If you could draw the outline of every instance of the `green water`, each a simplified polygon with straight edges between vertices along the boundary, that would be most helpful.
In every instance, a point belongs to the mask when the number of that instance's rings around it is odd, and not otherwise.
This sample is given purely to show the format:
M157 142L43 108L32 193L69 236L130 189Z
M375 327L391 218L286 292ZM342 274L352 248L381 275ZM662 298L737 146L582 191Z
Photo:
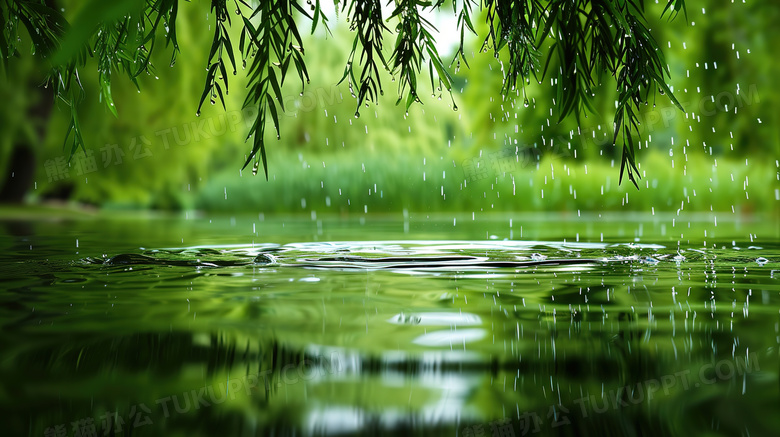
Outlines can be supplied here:
M0 403L4 435L62 436L113 435L224 435L395 434L467 436L553 435L775 435L779 428L780 232L776 217L735 218L731 215L492 215L317 217L99 215L19 212L0 221Z

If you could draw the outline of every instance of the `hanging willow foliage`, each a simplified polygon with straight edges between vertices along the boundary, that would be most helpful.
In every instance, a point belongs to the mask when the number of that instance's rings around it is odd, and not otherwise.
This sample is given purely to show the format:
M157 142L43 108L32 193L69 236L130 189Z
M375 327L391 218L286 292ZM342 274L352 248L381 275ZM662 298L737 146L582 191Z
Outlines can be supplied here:
M638 108L657 93L666 94L678 108L683 109L664 80L671 74L659 47L646 25L644 0L389 0L384 7L380 0L334 0L335 6L348 16L351 29L355 35L343 76L357 100L356 117L363 103L374 102L384 93L378 69L385 69L398 79L398 104L407 108L419 101L418 78L427 64L431 88L451 92L452 82L448 67L462 62L468 67L464 42L466 32L475 33L474 12L483 11L488 29L481 50L509 54L503 69L503 94L517 93L518 82L523 89L530 79L543 80L553 58L557 59L557 101L560 119L592 110L593 89L605 73L614 77L618 95L613 140L622 139L621 183L624 172L638 189L635 147L639 139ZM71 119L65 138L65 146L72 155L85 146L76 111L84 93L78 74L91 56L97 60L101 98L116 116L111 90L112 73L126 74L138 87L137 76L155 72L150 60L159 32L164 32L166 44L172 47L172 66L179 51L176 35L179 0L91 0L69 24L51 0L0 0L0 20L5 24L0 35L0 53L4 63L18 53L20 23L31 39L36 54L50 63L49 83L55 87L57 97L70 107ZM250 80L243 107L254 106L258 112L246 140L252 139L252 148L243 166L253 163L253 172L257 172L260 162L268 178L265 126L269 116L279 138L279 109L284 110L281 88L293 66L303 91L309 81L298 18L303 17L311 22L311 33L320 25L328 28L320 0L265 0L249 2L242 0L211 0L209 19L214 21L214 36L208 57L207 74L197 113L206 99L222 102L229 91L229 73L237 74L237 58L229 30L234 24L242 27L237 52ZM451 9L456 16L460 44L451 63L444 64L434 44L437 30L425 17L428 12ZM684 0L668 0L661 14L671 19L686 9ZM387 60L383 53L384 35L396 34L392 53Z

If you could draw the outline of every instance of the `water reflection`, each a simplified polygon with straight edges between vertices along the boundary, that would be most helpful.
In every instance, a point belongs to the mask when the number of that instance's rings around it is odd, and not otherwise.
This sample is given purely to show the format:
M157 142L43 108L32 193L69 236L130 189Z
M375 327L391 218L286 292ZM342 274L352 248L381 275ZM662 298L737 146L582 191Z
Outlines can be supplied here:
M562 425L575 434L583 430L624 431L655 430L674 433L674 409L706 417L705 410L727 401L744 403L748 389L762 392L767 382L776 381L766 366L771 357L759 352L720 360L704 349L672 361L668 355L641 345L646 342L645 332L631 315L617 314L616 328L594 338L581 330L582 322L570 327L561 321L526 335L534 340L517 342L516 357L490 357L467 351L363 353L351 348L309 345L303 351L270 338L262 339L228 332L77 335L69 335L68 342L45 340L17 349L4 361L5 395L14 399L11 412L35 411L36 425L67 425L92 420L98 430L118 432L121 424L137 433L265 433L273 431L338 434L376 430L401 433L423 429L436 433L467 432L507 423L517 431L530 427L550 433ZM22 426L24 416L16 416L11 425ZM590 337L586 345L567 339ZM734 432L730 418L721 427ZM719 336L713 336L712 345L720 343Z
M698 433L768 435L780 425L774 413L777 398L780 289L776 276L780 245L764 244L762 249L707 248L637 244L492 241L391 241L204 246L23 259L18 240L0 268L6 291L0 294L0 400L10 435L87 435L94 428L95 434L174 435L360 434L365 433L445 435L603 434L620 435Z

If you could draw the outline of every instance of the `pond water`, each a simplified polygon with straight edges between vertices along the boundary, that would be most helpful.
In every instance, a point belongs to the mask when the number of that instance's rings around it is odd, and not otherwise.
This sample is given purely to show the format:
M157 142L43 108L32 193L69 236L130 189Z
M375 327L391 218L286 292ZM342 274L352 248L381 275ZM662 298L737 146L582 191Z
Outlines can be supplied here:
M410 213L396 216L318 217L97 215L48 213L29 216L22 213L0 220L0 400L4 435L66 436L117 435L289 435L370 433L461 436L562 435L773 435L779 427L780 233L776 218L717 215L430 215Z

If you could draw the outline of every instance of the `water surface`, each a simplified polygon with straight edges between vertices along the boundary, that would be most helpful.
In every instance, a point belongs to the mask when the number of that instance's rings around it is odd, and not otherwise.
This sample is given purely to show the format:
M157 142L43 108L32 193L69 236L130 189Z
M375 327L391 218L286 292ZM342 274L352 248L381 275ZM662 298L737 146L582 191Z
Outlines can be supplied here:
M9 435L283 435L383 433L407 435L646 434L771 435L780 428L778 364L780 333L780 235L775 218L722 215L657 216L623 215L407 215L346 217L183 216L38 214L0 220L0 376L0 402Z

